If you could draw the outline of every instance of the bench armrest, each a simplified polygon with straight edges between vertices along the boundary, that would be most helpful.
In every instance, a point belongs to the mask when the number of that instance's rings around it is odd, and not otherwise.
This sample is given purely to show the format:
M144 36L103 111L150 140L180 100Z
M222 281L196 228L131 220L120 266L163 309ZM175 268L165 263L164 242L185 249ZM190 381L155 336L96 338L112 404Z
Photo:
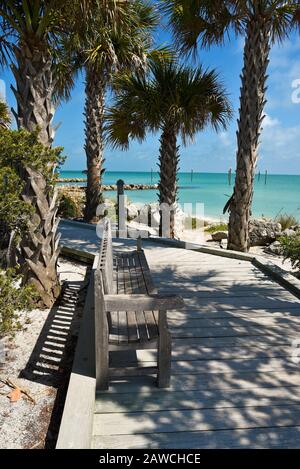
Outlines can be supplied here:
M176 310L181 309L185 306L183 300L180 296L174 295L160 295L158 294L149 296L141 294L133 294L129 295L125 294L117 294L113 295L104 295L105 305L106 311L137 311L166 310Z

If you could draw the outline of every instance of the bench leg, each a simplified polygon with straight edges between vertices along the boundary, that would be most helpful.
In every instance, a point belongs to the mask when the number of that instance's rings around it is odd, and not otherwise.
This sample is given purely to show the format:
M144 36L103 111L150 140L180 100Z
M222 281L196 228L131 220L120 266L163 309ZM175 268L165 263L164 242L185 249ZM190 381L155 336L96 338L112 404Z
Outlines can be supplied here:
M171 336L168 330L167 319L167 311L159 311L159 328L158 351L158 374L157 381L158 387L162 388L166 388L170 386L171 370Z

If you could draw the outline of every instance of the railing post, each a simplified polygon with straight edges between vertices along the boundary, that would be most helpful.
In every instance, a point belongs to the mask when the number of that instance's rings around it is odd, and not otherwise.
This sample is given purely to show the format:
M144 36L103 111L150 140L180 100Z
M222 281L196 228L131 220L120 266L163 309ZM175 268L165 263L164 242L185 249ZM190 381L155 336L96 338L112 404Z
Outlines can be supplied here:
M117 227L118 231L117 236L120 237L127 237L126 220L125 195L124 197L124 181L120 179L117 182L117 223L118 223Z
M151 228L152 224L152 213L151 206L149 203L147 213L147 226Z

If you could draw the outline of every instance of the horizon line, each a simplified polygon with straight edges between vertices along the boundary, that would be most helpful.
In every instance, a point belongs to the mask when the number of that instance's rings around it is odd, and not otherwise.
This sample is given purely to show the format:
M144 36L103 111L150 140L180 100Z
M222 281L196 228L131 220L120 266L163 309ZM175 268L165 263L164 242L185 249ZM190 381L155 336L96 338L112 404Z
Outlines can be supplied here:
M178 174L191 174L192 170L194 174L225 174L227 175L229 170L224 172L225 171L197 171L192 169L188 171L179 171ZM143 171L127 170L111 170L107 169L106 168L105 173L136 173L138 174L147 173L151 174L151 170L152 169ZM281 176L300 176L300 173L273 173L268 171L268 176L276 175ZM79 172L83 173L88 170L85 169L62 169L58 172ZM266 170L263 170L259 171L259 170L254 174L256 175L261 174L262 176L265 175ZM155 171L154 170L152 171L154 174L157 173L159 174L159 170ZM234 174L237 172L234 170L232 170L232 174Z

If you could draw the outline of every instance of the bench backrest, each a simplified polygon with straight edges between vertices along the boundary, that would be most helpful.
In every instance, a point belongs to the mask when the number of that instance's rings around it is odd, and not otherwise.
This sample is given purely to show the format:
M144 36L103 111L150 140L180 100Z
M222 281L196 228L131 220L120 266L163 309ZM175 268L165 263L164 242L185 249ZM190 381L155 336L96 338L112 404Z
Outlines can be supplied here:
M103 228L103 235L101 243L100 251L99 256L99 263L97 269L100 273L103 283L103 289L105 294L109 294L114 293L113 263L112 237L111 228L111 224L109 220L105 220Z

